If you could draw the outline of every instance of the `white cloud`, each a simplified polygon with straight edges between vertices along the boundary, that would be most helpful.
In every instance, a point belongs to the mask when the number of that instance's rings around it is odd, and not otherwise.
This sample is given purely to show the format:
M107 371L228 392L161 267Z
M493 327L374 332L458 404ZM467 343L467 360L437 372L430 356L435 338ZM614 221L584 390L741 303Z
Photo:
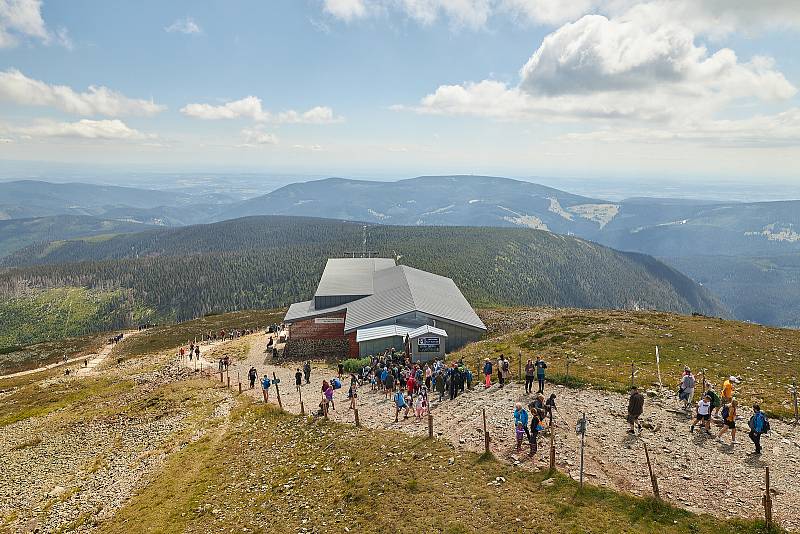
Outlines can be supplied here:
M264 109L260 98L253 96L248 96L239 100L229 102L219 105L192 103L186 105L179 111L190 117L206 120L235 119L249 119L259 122L265 122L299 124L323 124L341 122L342 118L335 115L331 108L323 106L318 106L303 112L292 110L283 111L274 114Z
M107 120L97 120L83 119L75 122L42 121L31 126L12 128L11 131L24 137L36 138L43 137L79 138L84 139L107 140L141 140L155 138L152 136L131 128L119 119Z
M172 33L195 34L203 33L201 27L190 17L185 17L187 18L178 19L169 26L164 28L166 32Z
M243 129L241 132L244 142L244 146L273 145L278 143L279 141L276 135L272 133L270 133L258 128L251 129Z
M365 0L324 0L323 4L324 10L335 17L348 22L355 19L362 18L367 15L367 10Z
M593 9L597 2L593 0L503 0L500 5L501 9L526 22L537 24L556 25L575 20Z
M0 48L10 48L18 45L21 39L33 39L45 44L56 43L70 49L73 47L65 28L60 28L55 34L49 31L42 17L41 10L42 0L0 0Z
M4 138L0 137L0 144L7 144L14 143L15 141L14 139L8 138Z
M129 98L104 86L90 86L86 92L79 93L64 85L53 85L27 77L15 68L0 72L0 100L5 100L19 105L51 107L69 113L86 116L95 115L115 116L136 115L150 116L166 109L166 107L147 100Z
M731 49L724 48L712 54L703 46L695 45L695 36L688 28L654 18L651 9L635 8L613 20L599 15L588 15L549 34L521 70L519 84L515 86L493 80L441 86L411 109L424 113L480 116L503 120L566 120L589 119L674 122L689 117L711 117L737 99L784 100L796 95L797 90L776 68L771 58L758 57L742 63Z

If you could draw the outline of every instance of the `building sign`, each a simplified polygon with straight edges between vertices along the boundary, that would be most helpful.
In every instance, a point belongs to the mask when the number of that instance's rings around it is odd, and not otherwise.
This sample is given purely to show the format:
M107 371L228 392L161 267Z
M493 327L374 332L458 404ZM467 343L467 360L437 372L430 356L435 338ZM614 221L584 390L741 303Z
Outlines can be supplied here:
M346 320L342 317L321 317L319 318L315 318L314 321L315 324L343 324Z
M419 337L418 340L418 352L440 352L440 338L436 337Z

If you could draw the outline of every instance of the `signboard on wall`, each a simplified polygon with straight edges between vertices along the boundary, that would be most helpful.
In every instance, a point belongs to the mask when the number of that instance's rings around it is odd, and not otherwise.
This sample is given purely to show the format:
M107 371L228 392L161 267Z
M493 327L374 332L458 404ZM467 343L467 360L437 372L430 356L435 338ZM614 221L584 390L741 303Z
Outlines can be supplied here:
M418 352L440 352L440 338L436 337L419 337L418 340Z
M315 318L314 321L315 324L342 324L346 321L344 317L321 317L319 318Z

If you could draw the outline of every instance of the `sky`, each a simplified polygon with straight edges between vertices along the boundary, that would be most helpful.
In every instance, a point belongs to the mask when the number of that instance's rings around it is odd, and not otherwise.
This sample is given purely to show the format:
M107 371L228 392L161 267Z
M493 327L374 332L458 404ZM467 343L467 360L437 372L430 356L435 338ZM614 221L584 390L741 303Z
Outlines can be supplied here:
M383 0L158 1L0 0L0 165L23 161L185 171L237 170L365 177L463 173L520 176L670 180L727 180L768 184L800 183L800 5L797 0Z

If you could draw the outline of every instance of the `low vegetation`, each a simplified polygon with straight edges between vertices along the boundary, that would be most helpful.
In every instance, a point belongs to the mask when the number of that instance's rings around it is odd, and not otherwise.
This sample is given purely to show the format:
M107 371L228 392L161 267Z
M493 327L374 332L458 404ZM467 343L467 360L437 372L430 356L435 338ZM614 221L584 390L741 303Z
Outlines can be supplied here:
M108 336L101 334L90 334L82 336L66 338L24 346L13 346L0 349L0 375L8 374L36 368L63 360L65 354L70 359L95 353L104 345Z
M683 511L670 506L597 488L579 489L574 481L562 475L522 470L473 454L457 453L443 441L430 441L390 432L359 429L345 425L310 420L246 402L235 408L230 425L223 425L170 458L163 472L111 519L99 525L102 533L130 532L133 527L142 532L243 532L247 531L296 532L305 530L316 532L519 532L533 524L546 525L547 532L718 532L762 532L758 522L724 521Z
M700 384L703 376L719 390L724 379L732 374L743 379L736 392L739 401L746 403L760 402L770 414L785 416L793 414L792 398L789 389L794 378L800 375L800 332L712 318L650 312L627 312L588 310L565 310L531 311L541 321L533 324L527 321L525 309L506 309L483 314L491 330L493 321L508 329L508 333L469 346L454 355L477 366L484 357L497 358L501 353L511 358L511 374L519 373L519 361L540 356L548 362L548 376L563 381L625 392L630 385L633 364L636 384L650 386L659 382L654 347L659 346L661 376L664 387L675 388L684 366L691 366ZM516 331L507 324L516 320L523 329Z

